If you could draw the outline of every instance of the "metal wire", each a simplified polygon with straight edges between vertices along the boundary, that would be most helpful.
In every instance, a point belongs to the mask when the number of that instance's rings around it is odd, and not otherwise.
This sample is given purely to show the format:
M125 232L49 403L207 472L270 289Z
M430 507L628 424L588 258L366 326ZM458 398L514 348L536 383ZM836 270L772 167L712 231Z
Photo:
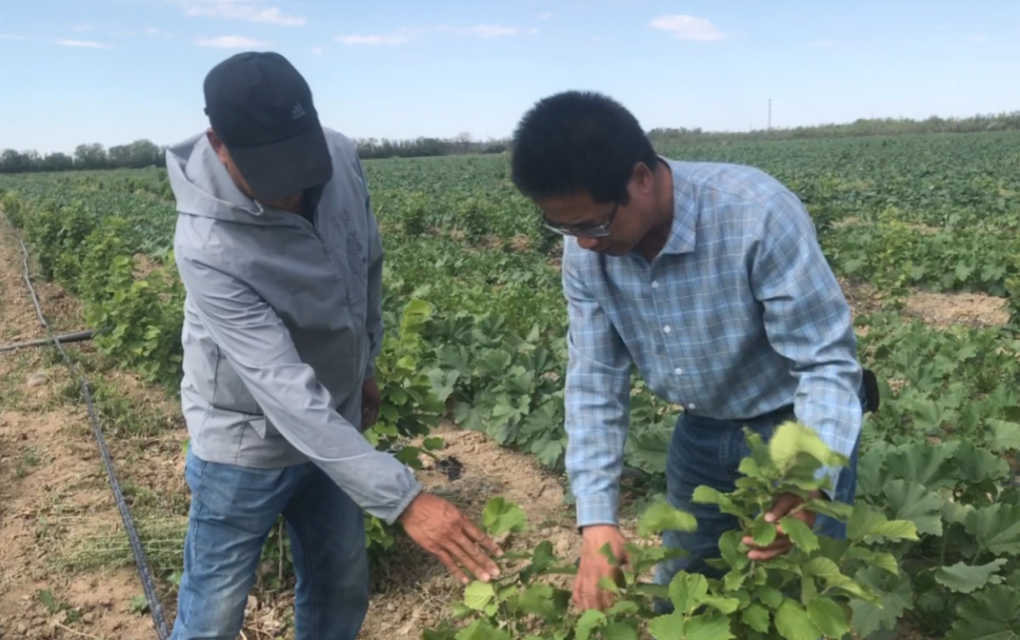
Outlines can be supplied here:
M114 471L113 464L94 405L90 388L86 379L64 349L60 341L53 333L44 316L37 293L32 283L29 265L29 254L24 242L19 239L23 255L24 273L24 280L30 292L34 306L40 322L48 336L62 356L66 365L73 375L77 377L81 390L86 401L87 409L111 488L127 534L159 640L167 640L170 634L164 613L141 542L119 483Z

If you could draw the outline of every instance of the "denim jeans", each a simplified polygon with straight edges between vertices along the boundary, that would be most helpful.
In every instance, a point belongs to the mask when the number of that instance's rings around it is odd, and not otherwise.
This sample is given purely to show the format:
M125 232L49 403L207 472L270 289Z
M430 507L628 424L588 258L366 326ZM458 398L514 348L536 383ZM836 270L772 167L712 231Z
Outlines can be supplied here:
M779 412L762 418L740 422L720 421L698 416L682 415L672 436L667 459L667 500L674 507L691 513L697 520L697 530L693 532L667 531L663 533L663 547L685 549L688 557L666 560L656 567L655 584L668 585L679 570L719 578L725 573L707 566L705 559L719 558L718 542L721 535L739 527L735 516L724 514L714 505L693 503L692 494L699 485L706 485L723 492L735 491L735 482L740 476L738 469L741 460L751 453L742 427L747 426L768 441L777 426L794 418L793 412ZM833 497L842 503L853 504L857 481L857 458L858 440L847 467L842 467ZM830 517L818 515L814 529L817 533L837 539L846 538L846 524ZM659 601L656 609L663 614L672 613L672 604L667 601Z
M179 588L177 616L170 640L236 640L242 626L247 597L254 583L264 543L281 512L286 520L297 580L295 610L296 640L356 640L368 607L368 571L363 514L356 504L313 463L276 469L258 469L203 461L189 451L185 473L192 495L188 529L184 547L184 574Z

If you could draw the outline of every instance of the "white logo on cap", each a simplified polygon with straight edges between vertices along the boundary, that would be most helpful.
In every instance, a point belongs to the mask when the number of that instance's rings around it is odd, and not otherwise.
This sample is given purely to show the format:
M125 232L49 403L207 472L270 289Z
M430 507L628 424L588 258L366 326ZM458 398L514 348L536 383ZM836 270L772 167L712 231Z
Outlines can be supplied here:
M292 119L297 120L307 115L307 113L303 106L299 103L296 103L292 111Z

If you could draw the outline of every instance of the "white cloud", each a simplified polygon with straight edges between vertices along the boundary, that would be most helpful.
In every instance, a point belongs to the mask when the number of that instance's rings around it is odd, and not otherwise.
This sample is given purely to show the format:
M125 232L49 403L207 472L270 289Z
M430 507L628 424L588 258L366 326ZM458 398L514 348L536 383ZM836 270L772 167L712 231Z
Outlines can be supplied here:
M669 32L676 38L681 40L702 41L714 41L726 39L728 35L721 32L708 20L687 15L665 15L653 19L650 23L651 27Z
M266 7L260 4L258 0L175 0L183 5L185 11L188 16L197 16L229 19L291 27L302 26L308 22L306 17L286 14L276 7Z
M152 27L144 29L144 32L148 35L158 35L161 33L161 29L157 28L153 28Z
M549 20L553 18L555 14L550 11L540 13L539 18L543 20Z
M828 40L818 40L810 43L810 46L815 47L833 47L837 45L836 41Z
M975 35L967 38L968 41L974 43L979 44L983 44L987 42L987 38L983 35Z
M269 43L242 36L221 36L216 38L196 40L196 44L204 47L234 49L237 48L254 48L267 46Z
M114 48L113 46L105 43L90 41L86 41L70 39L64 39L56 41L59 46L85 48L106 49L110 49Z
M10 34L0 34L0 40L24 41L28 40L26 37Z
M521 29L517 27L510 27L491 25L475 25L467 29L467 32L477 37L482 38L500 37L507 36L517 35L521 33Z
M315 47L310 50L311 54L318 55L322 55L325 51L326 50L322 47Z
M347 35L336 36L336 40L348 46L383 46L404 44L410 41L409 37L398 35L372 35L351 34Z
M528 30L527 35L531 36L535 36L539 35L540 31L539 29L535 28Z

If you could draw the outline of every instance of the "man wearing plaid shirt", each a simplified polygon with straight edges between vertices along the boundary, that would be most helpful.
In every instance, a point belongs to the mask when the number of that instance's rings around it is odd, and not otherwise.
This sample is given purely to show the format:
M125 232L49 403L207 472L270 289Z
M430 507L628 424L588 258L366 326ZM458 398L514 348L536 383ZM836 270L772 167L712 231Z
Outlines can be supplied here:
M695 487L705 484L724 492L733 491L740 460L749 453L742 427L746 425L767 438L778 424L794 419L814 429L828 446L850 458L849 467L828 470L834 490L818 495L852 504L856 482L856 455L866 397L849 307L817 243L813 223L798 198L772 177L751 167L719 163L676 162L658 156L634 116L613 100L594 93L566 92L544 99L524 116L514 136L512 167L514 184L538 206L548 227L565 235L562 275L569 316L569 359L565 390L567 446L566 462L584 542L573 598L582 609L607 607L611 597L596 584L614 571L599 551L607 542L618 558L626 557L617 519L619 484L628 429L632 363L657 395L684 408L668 452L667 481L669 503L695 515L699 525L696 533L666 532L663 544L687 550L689 557L661 563L655 581L666 585L678 571L712 573L704 559L718 556L718 536L737 527L736 518L690 500ZM747 538L750 559L764 561L787 552L793 543L781 534L771 546L757 547ZM826 536L845 537L845 526L834 519L803 511L799 516ZM766 517L777 520L802 502L797 496L783 495Z

